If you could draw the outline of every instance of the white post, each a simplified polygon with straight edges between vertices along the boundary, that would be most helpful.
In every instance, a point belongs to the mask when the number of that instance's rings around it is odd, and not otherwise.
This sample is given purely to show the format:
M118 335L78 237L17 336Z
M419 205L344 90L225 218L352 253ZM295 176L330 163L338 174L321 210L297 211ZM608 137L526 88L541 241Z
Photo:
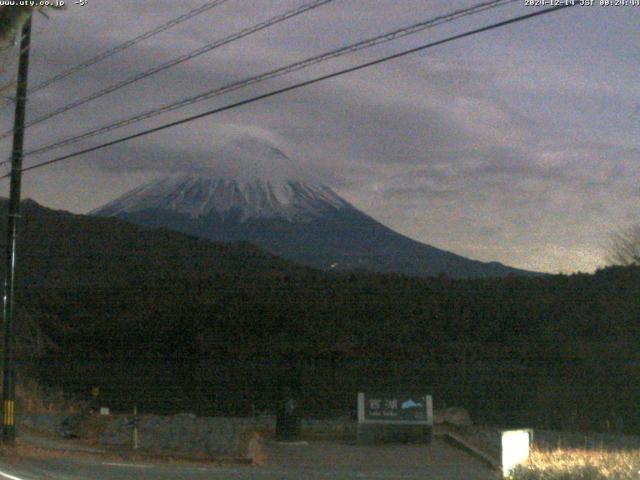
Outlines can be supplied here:
M365 394L359 391L358 396L358 423L360 423L364 422L365 418Z
M424 398L426 398L426 417L428 424L432 426L433 424L433 403L432 396L428 395Z
M501 458L503 478L508 478L512 470L517 466L526 462L529 456L531 436L531 430L527 429L519 430L503 431L501 434L502 460Z
M138 431L137 420L138 419L134 418L133 439L133 448L134 450L138 449L138 443L139 445L138 438ZM137 406L134 406L134 417L137 417Z

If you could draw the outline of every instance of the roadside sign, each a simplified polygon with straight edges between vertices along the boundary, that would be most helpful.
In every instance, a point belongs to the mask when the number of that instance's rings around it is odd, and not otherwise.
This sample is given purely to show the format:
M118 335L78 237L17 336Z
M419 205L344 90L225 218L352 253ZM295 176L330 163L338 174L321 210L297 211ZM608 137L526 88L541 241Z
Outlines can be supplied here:
M358 393L358 423L365 423L415 424L422 425L433 425L433 416L432 399L431 395L383 394L372 394Z

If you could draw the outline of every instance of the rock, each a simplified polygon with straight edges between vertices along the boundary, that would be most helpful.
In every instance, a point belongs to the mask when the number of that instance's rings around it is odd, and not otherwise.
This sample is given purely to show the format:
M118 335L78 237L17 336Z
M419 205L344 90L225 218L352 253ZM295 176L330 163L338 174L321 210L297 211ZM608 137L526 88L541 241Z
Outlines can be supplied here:
M68 415L60 414L24 414L18 416L17 420L19 424L41 432L52 434L59 434L59 427Z
M262 435L256 432L251 432L243 438L242 454L243 458L247 460L250 464L255 466L264 464L266 457Z
M86 420L87 415L83 414L74 414L68 416L64 418L57 429L59 434L64 438L76 438L79 436L78 431L82 422Z
M138 416L139 448L144 451L202 457L211 456L227 455L237 458L246 458L248 462L255 463L259 462L261 447L260 435L256 433L256 423L253 419L212 417L200 417L190 414L180 414L175 416L142 415ZM129 416L125 418L114 418L100 436L100 443L127 447L131 444L132 426Z
M459 407L449 407L449 408L434 411L434 424L438 425L446 423L452 425L459 427L470 427L473 423L467 410Z

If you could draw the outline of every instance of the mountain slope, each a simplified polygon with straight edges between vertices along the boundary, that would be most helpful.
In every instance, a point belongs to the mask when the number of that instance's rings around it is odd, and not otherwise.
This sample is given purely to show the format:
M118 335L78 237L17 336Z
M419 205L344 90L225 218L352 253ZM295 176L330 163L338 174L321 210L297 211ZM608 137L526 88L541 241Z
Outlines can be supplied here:
M217 241L231 242L245 240L257 245L271 253L301 264L323 269L356 269L389 273L391 272L422 276L445 274L454 278L503 276L510 273L530 273L508 267L496 262L488 263L476 261L414 241L395 232L354 208L327 210L323 215L304 223L288 221L284 219L257 218L243 222L239 213L223 215L214 212L193 218L162 207L131 212L120 212L117 217L135 224L167 228L192 235Z
M20 357L21 367L29 363L45 383L59 386L83 399L91 399L91 388L99 385L103 401L116 412L129 412L133 404L144 412L190 412L209 415L246 415L256 411L272 411L283 386L295 388L308 415L324 417L348 414L358 391L408 391L427 382L441 401L469 408L474 419L503 425L566 428L565 418L577 418L581 428L599 428L612 411L624 418L626 429L640 429L636 413L640 386L640 373L628 367L638 351L640 305L638 268L607 269L592 275L521 277L474 280L460 280L361 273L345 274L298 267L247 244L217 244L171 231L143 228L117 219L78 215L50 210L25 201L19 227L16 305L17 328L39 351L36 364L30 349ZM0 248L6 233L6 201L0 201ZM620 389L620 379L626 379L627 388Z
M532 273L508 267L496 262L487 263L473 260L415 241L388 228L351 205L318 179L303 171L300 166L271 144L253 139L228 144L217 153L214 165L204 174L163 178L135 189L92 213L99 216L113 216L141 225L166 228L215 241L249 241L271 253L301 264L323 269L362 270L399 273L422 276L445 274L452 277L489 277Z

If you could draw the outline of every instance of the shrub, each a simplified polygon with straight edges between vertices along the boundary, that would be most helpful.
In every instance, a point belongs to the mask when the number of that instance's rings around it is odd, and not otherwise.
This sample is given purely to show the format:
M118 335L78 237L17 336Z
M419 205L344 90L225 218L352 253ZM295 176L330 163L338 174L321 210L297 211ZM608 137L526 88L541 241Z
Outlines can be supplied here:
M527 463L514 469L510 477L510 480L637 480L640 476L640 451L573 450L565 449L558 449L550 451L533 450Z

